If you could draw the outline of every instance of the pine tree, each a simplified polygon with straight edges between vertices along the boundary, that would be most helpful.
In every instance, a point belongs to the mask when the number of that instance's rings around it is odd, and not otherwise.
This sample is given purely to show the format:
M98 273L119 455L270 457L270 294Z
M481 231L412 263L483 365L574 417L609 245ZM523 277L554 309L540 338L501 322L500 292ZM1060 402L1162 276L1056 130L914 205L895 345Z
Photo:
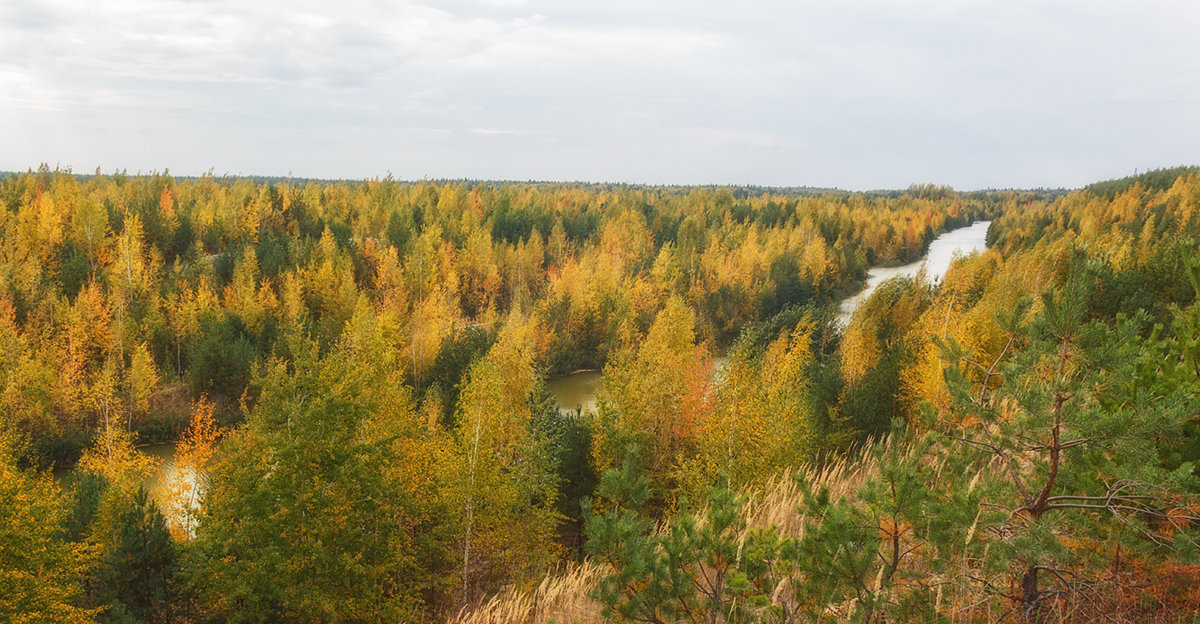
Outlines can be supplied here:
M591 595L603 604L603 616L613 621L664 624L682 622L696 624L794 621L794 613L771 601L779 596L783 580L777 573L797 561L796 541L781 538L774 528L749 530L743 510L745 500L723 485L710 490L706 503L698 512L690 510L685 501L677 515L658 526L647 505L652 497L651 482L638 471L636 447L631 447L620 469L605 471L598 492L597 511L586 520L587 552L595 560L606 564L606 572L598 580Z
M103 618L111 622L161 622L169 620L176 567L177 555L164 518L157 505L148 495L144 488L140 488L125 504L116 519L114 530L96 573L97 581L97 597L109 607Z
M1070 258L1068 279L1060 292L1046 292L1041 299L1042 311L1026 324L1029 301L999 320L1010 338L999 358L988 365L970 361L954 340L942 341L943 359L967 365L947 367L947 382L966 427L953 438L998 463L1002 471L985 500L989 512L982 517L996 536L992 561L1008 561L1014 588L1006 593L999 578L980 579L988 589L1012 595L1028 621L1041 621L1049 599L1087 586L1089 580L1078 573L1082 563L1100 549L1104 536L1169 549L1174 545L1164 536L1184 528L1170 511L1172 496L1183 491L1190 465L1170 472L1161 467L1157 445L1176 436L1196 405L1186 388L1150 388L1136 382L1139 366L1163 364L1145 362L1141 335L1145 316L1118 317L1114 327L1084 318L1091 275L1080 251Z

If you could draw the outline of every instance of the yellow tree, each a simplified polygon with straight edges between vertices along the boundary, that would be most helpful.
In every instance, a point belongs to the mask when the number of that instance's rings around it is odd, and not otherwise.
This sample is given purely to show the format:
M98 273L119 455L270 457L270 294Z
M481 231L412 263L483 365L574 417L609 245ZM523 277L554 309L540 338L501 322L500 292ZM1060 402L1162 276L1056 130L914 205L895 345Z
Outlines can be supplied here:
M493 247L488 232L479 228L470 235L458 257L461 276L459 296L464 310L469 317L477 317L494 305L501 288L502 280L499 269L493 256Z
M462 538L461 549L462 601L472 600L480 583L492 576L520 574L536 567L544 569L555 557L552 537L557 518L554 509L556 487L549 476L552 468L538 454L537 441L530 427L530 396L537 378L533 365L536 322L511 313L497 341L488 354L471 368L456 414L457 467L451 479L461 505Z
M267 310L264 305L258 288L259 270L255 249L251 246L246 246L235 267L230 284L225 288L223 300L225 309L236 314L256 336L261 336L267 321Z
M60 492L48 473L31 474L18 470L8 435L0 431L0 589L0 620L17 624L34 624L44 622L61 622L67 624L80 624L91 622L95 611L82 609L77 606L82 595L86 556L81 546L65 541L61 525L67 509L60 499Z
M109 231L108 226L108 215L97 199L89 196L81 199L76 205L71 216L71 232L76 246L81 249L88 261L93 276L95 276L96 270L106 265L110 257L106 249Z
M194 402L192 419L176 447L173 461L174 465L163 484L163 491L159 493L159 498L164 501L164 514L168 521L173 536L178 540L190 539L194 535L201 508L201 499L208 483L206 469L215 450L220 431L214 417L214 404L206 397L201 397Z
M110 423L101 429L91 446L85 450L79 461L78 469L103 477L108 482L111 490L127 494L137 490L142 484L156 469L158 463L155 458L136 449L134 445L135 435L119 425Z
M441 238L440 227L427 228L417 240L414 249L406 267L413 309L409 319L407 341L412 378L417 386L423 385L425 371L436 356L441 343L450 332L454 321L460 316L454 294L458 288L458 281L452 266L452 254Z
M52 369L41 359L50 354L41 349L31 348L31 342L22 331L15 318L15 311L9 299L0 296L0 415L0 427L15 426L35 435L53 434L55 427L53 420L54 397L53 392L57 382Z
M98 283L90 282L81 289L72 305L65 313L66 350L69 358L80 370L89 371L105 361L112 347L112 316L105 296Z
M324 336L332 338L338 334L352 313L358 292L351 260L338 246L331 231L326 229L319 242L308 265L304 270L304 300L315 321L319 324Z
M123 359L139 335L143 335L146 329L146 314L154 307L152 299L155 275L161 262L156 250L145 247L143 227L137 214L126 216L123 232L116 239L117 262L112 268L110 302L113 315L112 324L115 350Z
M687 406L695 388L694 369L709 367L705 351L696 349L693 313L679 297L670 297L645 337L639 344L629 344L614 356L604 370L604 388L600 398L599 421L593 455L597 473L620 464L630 443L640 447L640 457L650 478L660 484L670 484L682 459L693 454L696 436L695 423L686 422Z
M425 373L436 357L443 341L453 332L453 325L458 316L456 307L446 291L441 288L436 288L423 299L416 303L410 317L407 335L407 348L412 375L415 385L420 386L425 382Z
M145 414L149 409L149 398L156 388L159 380L157 370L152 357L145 343L138 344L133 351L126 381L129 396L128 400L131 411L136 414Z
M735 354L724 373L710 418L702 423L698 441L699 453L690 475L692 494L702 494L720 473L724 475L730 487L737 488L760 485L783 468L796 466L807 458L811 446L812 430L807 394L808 366L811 362L813 323L806 318L771 342L760 356L753 357L743 352Z

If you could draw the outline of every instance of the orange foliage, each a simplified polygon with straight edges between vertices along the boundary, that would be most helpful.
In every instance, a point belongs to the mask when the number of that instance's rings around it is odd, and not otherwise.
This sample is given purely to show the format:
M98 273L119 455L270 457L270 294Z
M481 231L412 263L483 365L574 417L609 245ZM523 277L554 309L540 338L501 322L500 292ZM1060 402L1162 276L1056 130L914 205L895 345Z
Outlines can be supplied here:
M207 484L206 468L215 451L220 432L214 416L214 404L204 396L194 402L192 420L176 447L173 465L167 474L159 496L164 502L164 514L167 518L172 535L178 540L190 539L194 534L203 494Z

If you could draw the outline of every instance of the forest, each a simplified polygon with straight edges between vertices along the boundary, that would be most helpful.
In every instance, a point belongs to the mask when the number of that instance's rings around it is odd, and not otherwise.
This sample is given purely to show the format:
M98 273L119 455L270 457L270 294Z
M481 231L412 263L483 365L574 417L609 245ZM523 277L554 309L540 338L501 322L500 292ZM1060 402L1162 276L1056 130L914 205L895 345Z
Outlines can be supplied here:
M330 181L75 173L43 168L0 177L0 620L15 622L458 622L1189 622L1200 609L1200 305L1200 167L1166 169L1070 191L960 191L925 183L898 192L463 181ZM918 261L939 233L987 219L987 250L958 258L940 281L923 274L884 282L843 324L836 305L863 286L869 268ZM596 409L561 409L547 384L581 369L602 373ZM150 488L156 461L147 446L173 444L172 477Z

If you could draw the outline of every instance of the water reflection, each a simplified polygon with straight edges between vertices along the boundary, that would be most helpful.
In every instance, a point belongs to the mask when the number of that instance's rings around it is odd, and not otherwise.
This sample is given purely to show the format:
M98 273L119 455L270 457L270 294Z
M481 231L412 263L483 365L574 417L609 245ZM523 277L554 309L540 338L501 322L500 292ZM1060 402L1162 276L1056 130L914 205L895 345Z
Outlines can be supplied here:
M568 374L549 380L547 384L550 391L557 399L560 410L573 413L578 409L588 412L595 412L597 405L596 398L602 386L602 375L600 371L588 370Z

